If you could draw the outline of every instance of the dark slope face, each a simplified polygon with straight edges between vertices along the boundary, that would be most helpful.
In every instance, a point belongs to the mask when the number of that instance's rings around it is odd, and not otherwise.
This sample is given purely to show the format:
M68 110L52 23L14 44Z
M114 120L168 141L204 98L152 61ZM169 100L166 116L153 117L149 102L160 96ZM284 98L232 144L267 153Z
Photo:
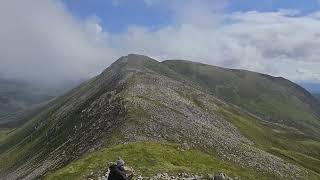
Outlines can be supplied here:
M224 100L233 104L237 105L269 122L279 123L293 127L304 133L306 135L320 137L320 103L308 92L299 86L285 79L273 77L267 75L241 70L233 70L184 61L165 61L164 63L172 69L177 72L190 81L202 87L202 88Z
M320 102L320 94L314 94L314 95Z
M9 122L18 120L19 117L22 116L24 111L43 102L49 100L56 95L52 92L47 92L47 90L25 82L13 80L0 79L0 128Z
M25 119L27 119L32 116L41 109L42 105L43 106L55 97L60 95L68 91L80 83L76 82L72 82L57 84L55 87L47 85L41 84L36 84L29 82L21 80L8 79L4 79L0 78L0 128L13 128L23 124Z
M251 80L251 76L261 76L252 72L248 78L240 83L230 81L234 75L222 69L218 69L219 77L210 79L208 74L216 72L215 67L209 66L209 70L200 70L207 73L199 79L196 71L190 71L188 67L195 64L187 62L175 62L173 66L171 62L160 63L145 56L131 55L121 58L107 69L100 75L47 105L46 109L29 120L27 124L0 140L0 161L5 163L0 163L0 176L9 179L24 178L28 179L45 174L48 170L60 167L77 158L84 153L93 151L102 146L110 146L124 142L141 141L160 141L181 143L186 142L193 147L207 152L219 154L222 158L265 173L270 173L277 177L297 177L306 176L302 167L305 161L298 162L292 161L293 165L267 152L273 152L277 155L285 152L292 147L298 149L305 145L299 153L304 153L305 148L315 150L307 156L317 157L318 142L311 140L307 142L313 145L298 144L295 139L286 141L280 138L278 127L273 129L263 123L273 119L259 119L254 115L235 107L217 98L208 84L221 81L244 88L241 84ZM302 113L313 114L313 105L302 103L302 107L309 107L308 112L299 109ZM286 126L280 131L288 132L291 127L286 123L282 123ZM252 105L243 104L238 104L243 108L249 109ZM251 99L247 97L246 91L241 91L244 99ZM221 98L228 97L220 95L224 92L218 88L218 94ZM261 111L254 109L250 112L260 115ZM187 69L188 73L182 72L181 69ZM299 133L292 129L294 136ZM287 155L289 159L296 156ZM182 66L178 70L175 66ZM263 80L271 77L262 77ZM312 133L312 128L307 127ZM286 158L283 153L281 158ZM288 141L290 146L286 146Z

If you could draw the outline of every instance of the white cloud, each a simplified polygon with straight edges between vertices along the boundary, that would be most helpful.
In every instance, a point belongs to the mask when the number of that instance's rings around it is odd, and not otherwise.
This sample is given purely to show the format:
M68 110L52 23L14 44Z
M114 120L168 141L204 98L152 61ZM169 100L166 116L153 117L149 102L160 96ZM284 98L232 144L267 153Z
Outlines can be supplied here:
M59 1L30 0L30 1L6 0L0 2L0 20L1 24L0 33L0 73L10 77L25 78L34 80L57 81L91 76L99 72L120 56L129 53L139 53L162 59L187 59L200 62L234 68L242 68L288 78L294 80L320 81L320 17L318 12L302 16L295 10L281 10L274 12L244 12L224 13L223 9L228 1L211 1L207 0L197 1L192 0L186 1L170 1L148 0L147 6L157 6L162 2L161 8L170 8L174 15L173 24L157 29L141 26L130 26L126 32L114 33L106 32L100 24L99 18L94 16L82 21L72 16ZM124 0L116 0L117 6Z
M176 12L177 14L175 24L156 30L150 30L146 27L138 26L130 27L127 32L113 37L113 42L121 44L124 49L165 59L170 59L174 58L198 61L210 64L234 68L241 68L271 74L277 76L282 76L295 81L320 81L320 42L320 22L315 13L303 16L296 10L281 10L273 12L237 12L229 14L223 13L213 8L216 3L207 2L206 5L203 0L201 3L184 6L180 6ZM306 73L297 73L299 69L304 69Z
M1 24L0 33L0 72L7 77L16 78L22 78L37 81L48 81L48 82L88 77L88 74L92 74L109 64L118 56L114 50L108 47L105 43L101 43L105 35L102 31L102 29L98 24L98 18L89 18L84 22L77 19L70 14L59 1L49 0L31 0L27 1L13 0L5 0L0 2L0 20Z

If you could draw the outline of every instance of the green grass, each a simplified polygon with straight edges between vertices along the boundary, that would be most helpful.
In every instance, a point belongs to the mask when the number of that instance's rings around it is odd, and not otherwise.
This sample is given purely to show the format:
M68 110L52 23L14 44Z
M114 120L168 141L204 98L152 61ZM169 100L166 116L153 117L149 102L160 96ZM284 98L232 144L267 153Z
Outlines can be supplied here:
M44 178L48 180L71 179L80 179L88 176L92 171L95 175L101 173L101 170L107 170L109 162L112 162L120 156L126 161L126 165L134 168L137 173L144 176L149 176L154 175L159 172L166 172L170 174L176 174L180 172L186 172L199 174L216 173L223 172L234 177L240 177L243 179L266 179L263 175L258 174L254 171L247 169L226 161L221 160L215 156L204 153L197 150L191 150L181 151L178 144L165 144L146 142L139 142L135 143L114 146L110 148L106 148L81 158L78 160L71 163L65 167L49 174Z
M214 95L228 102L235 104L256 114L271 122L279 122L284 125L297 127L306 133L315 137L320 134L317 130L320 126L319 118L313 116L314 109L309 107L309 103L302 101L309 98L295 88L289 88L292 84L273 78L245 71L234 71L195 63L172 61L159 64L147 61L145 66L160 74L184 83L209 94ZM175 173L182 171L200 173L210 173L222 171L232 176L238 176L244 179L264 179L252 170L242 168L232 163L224 161L213 155L206 154L196 150L192 150L183 152L178 149L178 145L172 144L142 143L131 144L112 146L82 157L63 168L49 174L47 179L78 179L88 175L92 172L97 173L102 170L106 170L108 162L114 161L119 156L123 157L125 161L142 175L152 175L160 171ZM41 155L43 161L49 153L65 141L70 131L79 121L78 113L71 114L63 123L63 127L49 147L44 145L46 141L46 131L58 124L52 117L59 108L80 97L85 91L98 88L99 90L92 95L82 107L87 107L89 103L97 98L106 91L105 86L99 86L100 78L99 76L62 97L48 105L47 110L36 116L23 126L7 136L0 133L0 163L0 172L22 165L28 157L34 157L36 153ZM237 127L243 135L255 142L256 146L262 149L308 169L313 173L311 179L320 179L320 140L303 136L284 127L265 125L260 121L233 108L222 107L218 113ZM143 123L150 118L148 113L141 108L128 109L130 123ZM209 109L196 95L189 97L194 104L205 110ZM121 134L113 133L110 142L117 143L121 138ZM40 122L46 124L39 131L34 131L34 125ZM179 115L179 112L158 102L153 102L162 108L169 108ZM139 63L134 66L142 66L140 61L130 61L130 63ZM112 71L106 71L104 76L108 77ZM145 97L145 101L153 101ZM139 79L133 79L132 83ZM30 139L32 133L34 137ZM111 91L112 83L109 88Z
M31 118L24 124L20 127L15 129L12 133L8 134L5 138L0 138L0 174L8 172L18 167L33 157L37 156L38 160L40 161L46 158L50 152L61 145L63 141L67 138L70 132L65 130L53 137L51 142L47 145L47 133L49 129L55 126L56 122L53 121L52 116L57 110L65 104L71 99L79 96L81 92L84 92L91 88L92 82L96 80L94 77L92 80L76 89L63 96L59 97L53 101L47 104L46 107ZM73 127L74 123L74 119L71 117L69 117L68 121L65 121L64 126L65 129L72 129L69 127ZM36 126L38 126L38 130L34 130Z
M218 109L210 108L200 101L196 94L189 93L189 96L183 96L193 101L195 105L208 112L214 114L218 114L231 123L236 126L241 133L243 135L255 143L255 146L270 153L282 158L287 161L307 169L310 173L309 179L320 179L320 140L315 137L311 137L301 133L299 130L294 129L282 124L281 126L273 123L265 123L253 116L241 111L234 107L220 104ZM296 111L290 106L286 112L288 113ZM304 114L296 116L303 118ZM284 106L286 102L282 102Z
M294 162L304 166L305 167L315 172L319 172L320 168L319 166L320 164L320 160L309 156L298 152L293 151L289 151L281 149L275 148L273 148L269 151L272 153L280 157L287 159L291 162ZM312 172L313 175L318 175L320 174L314 173Z
M4 128L5 129L0 128L0 142L7 138L9 135L14 129L10 129Z
M283 128L277 127L271 127L263 124L254 118L247 115L241 114L241 115L235 111L231 109L225 108L220 108L220 112L225 118L227 120L234 124L241 132L245 136L254 142L256 146L264 150L282 158L292 163L296 164L305 168L310 172L310 179L320 179L320 142L317 140L313 140L307 137L300 135L295 134L294 131Z
M185 61L179 61L172 60L162 62L176 72L183 79L187 79L187 84L195 84L201 87L203 91L214 95L226 101L237 105L269 121L281 123L298 128L306 134L314 136L320 137L318 129L320 128L320 121L319 117L314 116L315 112L319 112L319 109L315 104L312 97L305 91L289 81L282 78L277 78L252 72L241 70L232 70L196 63Z

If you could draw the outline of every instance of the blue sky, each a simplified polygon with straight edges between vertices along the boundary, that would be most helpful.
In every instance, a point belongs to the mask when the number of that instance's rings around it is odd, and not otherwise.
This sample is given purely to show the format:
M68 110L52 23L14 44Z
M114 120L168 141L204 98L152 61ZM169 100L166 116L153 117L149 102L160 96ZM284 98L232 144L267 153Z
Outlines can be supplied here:
M78 1L70 0L64 0L67 7L72 13L78 17L82 18L86 18L89 16L98 16L101 20L101 25L105 28L112 32L116 32L123 31L130 25L136 25L134 24L142 25L154 28L160 27L166 25L170 23L171 12L167 9L162 7L153 6L149 6L142 0L138 0L122 2L116 3L115 1L97 0L76 0Z
M95 16L99 17L101 21L101 25L109 31L114 32L121 32L126 30L129 25L140 25L147 26L151 28L159 28L171 24L174 13L170 7L166 6L165 3L156 3L156 5L150 5L143 0L75 0L64 0L66 7L76 16L80 18L86 18L90 16ZM317 11L319 10L320 1L316 0L230 0L223 9L224 12L229 13L239 11L254 11L265 12L276 11L280 9L292 9L299 10L302 15Z
M259 11L274 11L280 9L297 9L301 11L303 13L308 13L319 10L319 1L315 0L234 0L230 5L229 10L232 11L250 11L254 10Z

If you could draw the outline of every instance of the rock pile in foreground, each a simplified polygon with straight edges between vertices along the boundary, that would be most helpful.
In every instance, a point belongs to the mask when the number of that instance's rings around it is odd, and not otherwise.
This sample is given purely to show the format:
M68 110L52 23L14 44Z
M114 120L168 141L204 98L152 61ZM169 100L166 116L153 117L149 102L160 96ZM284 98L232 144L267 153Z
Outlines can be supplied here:
M133 174L133 178L131 179L138 180L184 180L200 180L204 179L211 180L240 180L240 178L238 177L234 177L232 178L227 175L223 173L215 173L203 175L192 174L183 172L184 173L179 173L176 175L171 175L167 173L159 173L151 177L147 177L135 174L135 172L132 168L128 167L125 167L125 168L128 173L129 174ZM108 169L108 171L104 173L104 175L96 177L92 177L88 178L88 180L92 180L96 179L101 180L106 180L108 179L109 171Z

